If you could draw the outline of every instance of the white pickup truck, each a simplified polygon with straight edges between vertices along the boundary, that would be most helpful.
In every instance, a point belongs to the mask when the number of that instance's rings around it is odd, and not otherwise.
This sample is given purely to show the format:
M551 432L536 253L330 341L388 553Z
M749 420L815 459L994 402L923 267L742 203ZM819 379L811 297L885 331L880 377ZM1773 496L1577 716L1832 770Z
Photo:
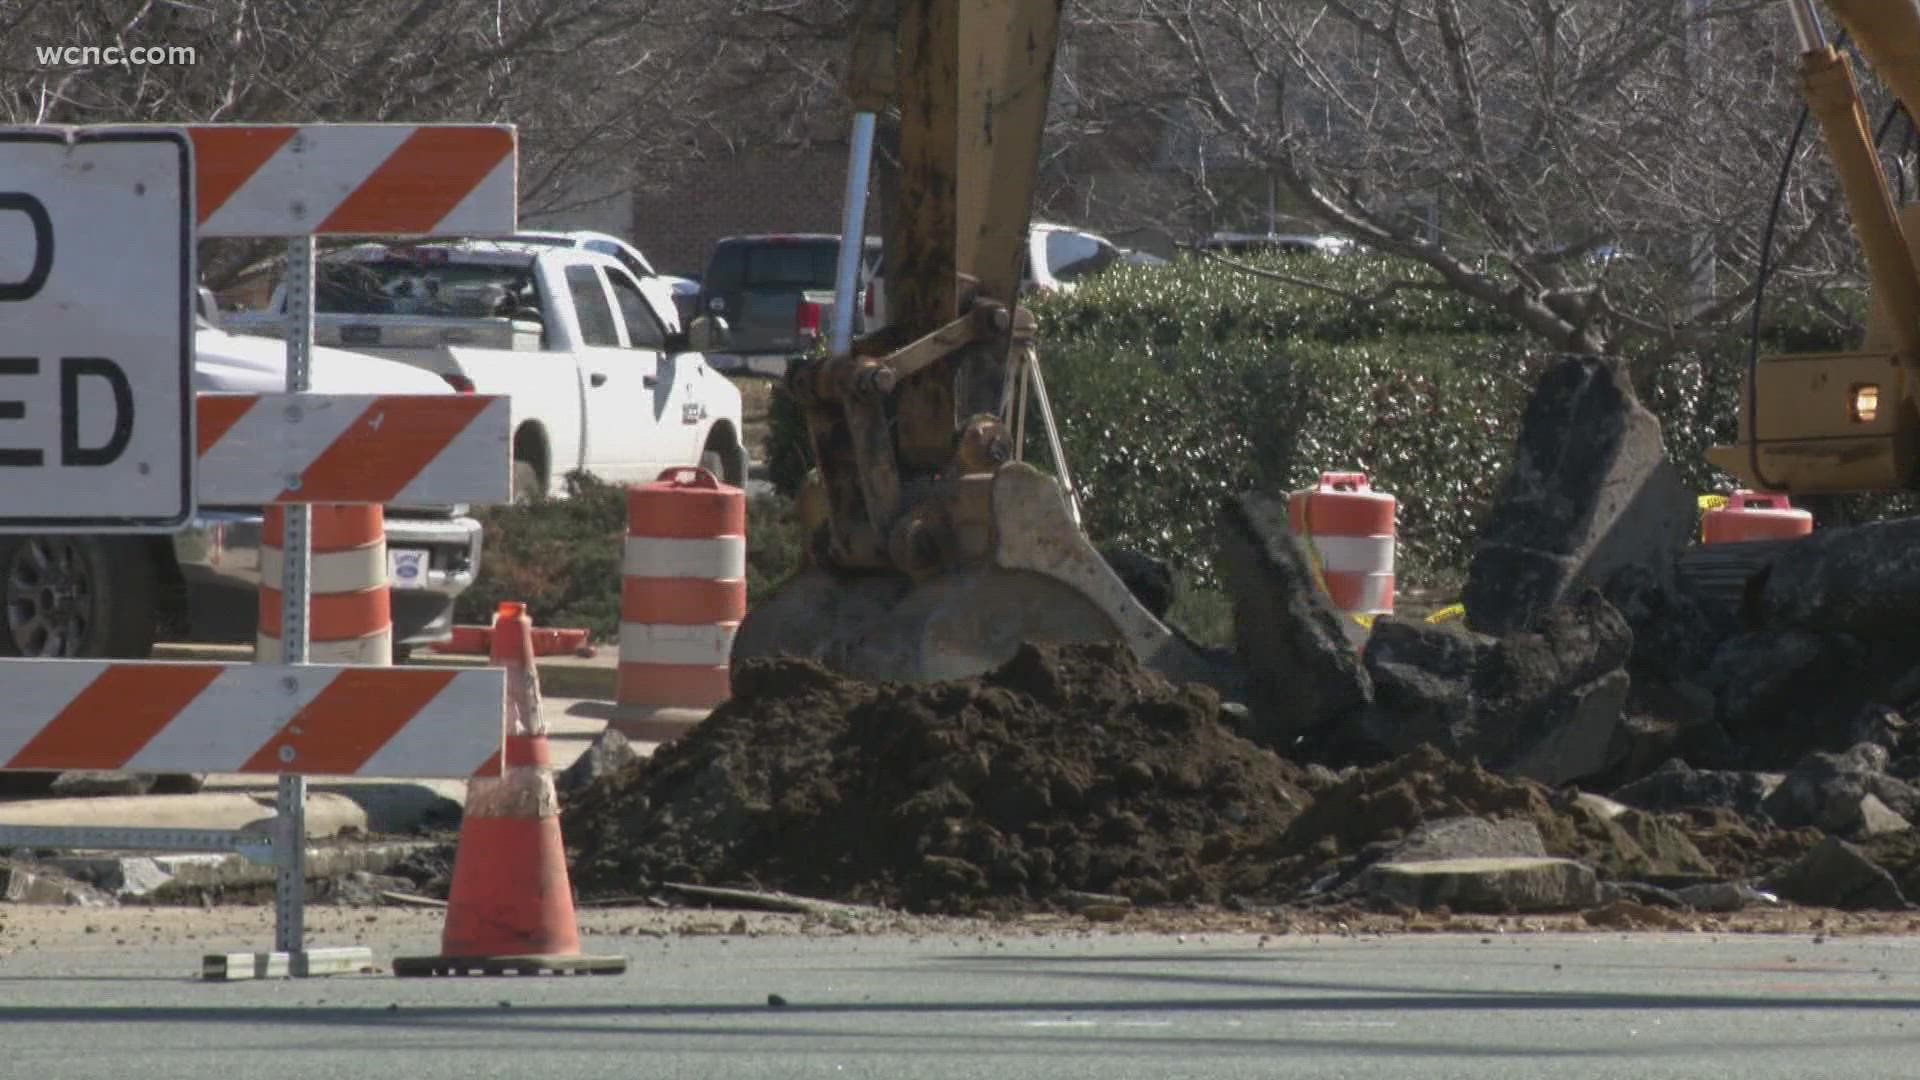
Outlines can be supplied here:
M258 507L203 506L184 530L172 535L136 536L65 534L0 536L0 656L141 659L157 640L252 644L256 636L262 515ZM396 650L449 638L455 598L473 582L481 557L482 527L460 508L388 508L385 525L389 556L410 555L426 572L404 578L395 574L391 606ZM226 333L202 318L195 335L195 385L200 392L277 393L285 388L285 349L273 342ZM316 349L311 362L312 388L320 393L452 393L443 381L404 365L331 349Z
M460 391L507 396L513 413L515 493L563 494L565 475L578 468L613 483L651 482L666 468L701 464L734 485L744 484L747 468L740 392L691 348L664 281L637 278L612 256L576 248L512 241L453 241L403 244L367 244L329 254L319 264L316 285L316 342L399 361L433 372ZM227 315L224 324L243 333L281 334L285 293L277 288L268 311Z

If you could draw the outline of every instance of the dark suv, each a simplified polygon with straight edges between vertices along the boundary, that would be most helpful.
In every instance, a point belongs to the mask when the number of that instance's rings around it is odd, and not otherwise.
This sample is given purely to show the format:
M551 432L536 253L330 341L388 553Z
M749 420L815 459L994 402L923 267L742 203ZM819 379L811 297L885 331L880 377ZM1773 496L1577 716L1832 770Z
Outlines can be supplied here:
M818 332L819 311L802 312L808 294L832 293L841 239L836 234L786 234L729 237L718 242L703 276L696 306L699 313L722 316L731 329L725 352L746 356L771 354L794 355L808 351L814 340L806 331ZM867 261L877 260L881 245L878 237L869 237L865 245Z

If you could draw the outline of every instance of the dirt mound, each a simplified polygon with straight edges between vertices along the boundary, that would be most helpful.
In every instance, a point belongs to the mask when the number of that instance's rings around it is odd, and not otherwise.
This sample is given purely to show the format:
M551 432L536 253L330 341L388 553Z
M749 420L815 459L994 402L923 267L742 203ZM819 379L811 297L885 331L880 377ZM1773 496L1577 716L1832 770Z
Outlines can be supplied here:
M745 665L735 678L735 697L683 740L579 793L565 811L565 832L576 851L573 879L586 896L631 895L664 881L756 885L813 895L947 912L1039 906L1074 891L1122 894L1140 902L1221 900L1244 880L1247 857L1270 850L1307 801L1299 768L1233 734L1220 721L1218 696L1201 686L1177 687L1142 669L1122 645L1027 646L1007 665L980 678L920 685L855 683L808 661L774 660Z

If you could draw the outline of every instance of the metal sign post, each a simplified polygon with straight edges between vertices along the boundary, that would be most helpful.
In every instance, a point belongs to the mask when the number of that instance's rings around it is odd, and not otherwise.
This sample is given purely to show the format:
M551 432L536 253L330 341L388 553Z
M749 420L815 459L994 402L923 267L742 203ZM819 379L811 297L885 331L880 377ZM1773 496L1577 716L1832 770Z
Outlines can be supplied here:
M291 971L296 975L308 975L304 942L304 909L306 860L305 813L306 781L303 775L289 773L279 776L276 803L280 833L276 887L276 950L289 954ZM281 636L284 665L308 664L310 594L311 504L299 503L285 507ZM314 336L314 301L315 243L310 235L289 240L286 257L285 290L287 311L285 388L289 394L306 393L311 387L311 359Z

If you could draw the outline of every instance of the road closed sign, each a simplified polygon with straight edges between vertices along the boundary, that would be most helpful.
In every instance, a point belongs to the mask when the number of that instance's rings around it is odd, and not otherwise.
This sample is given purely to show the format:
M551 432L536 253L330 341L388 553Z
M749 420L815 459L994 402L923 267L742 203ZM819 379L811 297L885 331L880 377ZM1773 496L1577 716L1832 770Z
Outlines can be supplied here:
M184 131L161 128L0 128L0 531L163 531L183 526L194 512L193 334L194 330L193 169L190 144Z

